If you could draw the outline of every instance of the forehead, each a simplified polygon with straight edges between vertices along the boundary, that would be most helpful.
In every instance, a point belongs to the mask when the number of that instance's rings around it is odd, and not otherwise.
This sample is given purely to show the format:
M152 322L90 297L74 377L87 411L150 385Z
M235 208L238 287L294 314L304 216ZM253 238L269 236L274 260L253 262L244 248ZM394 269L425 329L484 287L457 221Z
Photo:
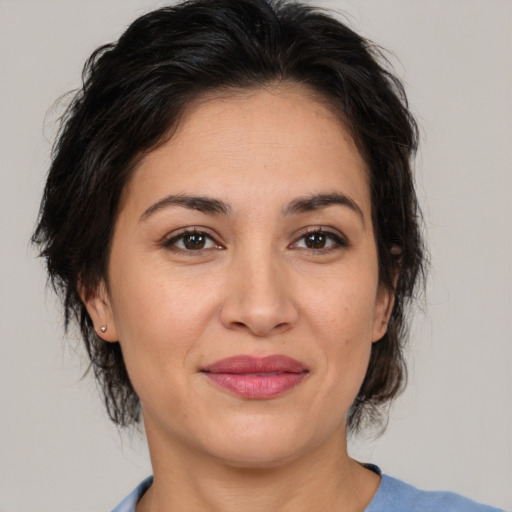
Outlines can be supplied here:
M279 191L284 201L301 195L338 191L352 194L356 200L369 208L369 193L365 163L348 131L337 113L308 89L301 86L288 84L270 86L264 89L232 90L210 93L199 98L187 107L171 137L149 154L141 161L125 191L125 200L137 196L143 201L156 200L167 193L199 193L221 197L231 194L233 200L239 199L246 203L249 198L264 195Z

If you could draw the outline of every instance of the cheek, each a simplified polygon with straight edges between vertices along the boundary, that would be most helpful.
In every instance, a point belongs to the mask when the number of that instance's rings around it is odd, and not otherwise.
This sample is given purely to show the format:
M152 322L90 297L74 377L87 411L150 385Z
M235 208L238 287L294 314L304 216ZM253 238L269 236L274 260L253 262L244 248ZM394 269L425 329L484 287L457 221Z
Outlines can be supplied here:
M147 333L153 332L155 341L159 339L180 338L175 335L178 331L188 339L189 330L191 334L200 327L200 320L206 317L205 311L212 309L217 287L212 278L213 273L207 273L200 269L182 269L171 266L160 252L154 252L123 262L114 269L112 281L118 285L112 290L113 300L113 310L119 335L121 341L128 340L135 334L145 338Z
M335 286L331 284L323 289L318 288L315 298L310 303L310 317L315 339L321 343L326 375L330 387L337 396L343 395L345 400L351 403L357 393L366 373L372 345L373 323L375 303L376 280L360 279L346 280Z
M315 294L308 299L309 305L309 314L315 326L324 332L326 339L337 339L340 344L348 347L354 343L365 342L371 342L377 285L376 280L369 279L366 275L364 279L349 279L345 280L327 279L324 286L315 286Z
M155 381L158 375L165 375L172 380L184 375L174 370L190 367L190 371L194 370L187 356L198 345L209 321L217 312L216 293L217 285L200 276L186 278L175 271L171 273L167 269L154 265L134 265L131 269L119 267L116 272L117 276L124 275L123 279L116 279L117 286L112 290L112 302L114 319L125 362L134 387L142 397L142 387L159 386ZM148 268L152 271L142 271Z

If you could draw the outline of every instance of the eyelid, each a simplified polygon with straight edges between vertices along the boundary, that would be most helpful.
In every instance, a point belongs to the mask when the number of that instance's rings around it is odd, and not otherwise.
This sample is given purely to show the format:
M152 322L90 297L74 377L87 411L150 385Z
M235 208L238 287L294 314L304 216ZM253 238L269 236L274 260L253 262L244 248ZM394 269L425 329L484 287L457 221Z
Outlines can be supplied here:
M202 226L188 226L179 229L167 234L160 240L159 244L165 248L174 250L190 254L197 253L213 249L226 249L225 244L219 242L219 238L216 234L212 234L209 228ZM321 254L321 253L342 248L347 248L351 245L346 236L337 229L325 226L308 226L294 233L293 237L294 241L288 247L292 248L302 249ZM212 241L215 246L206 249L188 250L173 245L176 241L185 236L196 234L203 235ZM300 248L294 247L305 237L312 234L323 234L330 238L335 243L328 247L315 249L311 248Z
M350 243L345 235L337 229L324 226L317 226L311 227L304 228L294 235L294 241L289 245L292 247L305 237L311 234L323 234L328 236L335 241L335 246L317 249L303 248L312 252L321 253L336 249L350 247Z
M174 249L177 251L188 253L199 252L211 249L211 248L197 250L197 251L182 249L178 247L173 247L173 244L181 238L188 235L192 235L196 234L203 235L213 241L216 249L225 249L224 244L218 241L218 237L212 234L210 229L202 226L187 226L174 231L165 235L159 242L162 247L169 249Z

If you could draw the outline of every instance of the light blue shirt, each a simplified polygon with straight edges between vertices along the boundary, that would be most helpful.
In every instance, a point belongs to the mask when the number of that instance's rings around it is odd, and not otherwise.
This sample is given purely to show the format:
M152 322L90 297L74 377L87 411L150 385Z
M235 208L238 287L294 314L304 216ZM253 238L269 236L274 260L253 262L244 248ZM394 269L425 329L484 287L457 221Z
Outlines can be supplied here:
M365 512L504 512L503 510L477 503L467 498L451 492L423 491L390 476L382 475L379 488ZM137 502L152 483L152 477L149 477L130 493L112 512L134 512Z

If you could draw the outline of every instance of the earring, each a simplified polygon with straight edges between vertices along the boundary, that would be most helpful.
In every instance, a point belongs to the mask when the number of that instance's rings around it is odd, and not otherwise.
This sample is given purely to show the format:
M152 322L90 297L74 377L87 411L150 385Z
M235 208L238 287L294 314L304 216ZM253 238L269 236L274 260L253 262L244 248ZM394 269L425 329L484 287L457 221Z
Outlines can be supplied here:
M105 325L101 326L100 329L101 333L105 333L107 330L107 326Z

